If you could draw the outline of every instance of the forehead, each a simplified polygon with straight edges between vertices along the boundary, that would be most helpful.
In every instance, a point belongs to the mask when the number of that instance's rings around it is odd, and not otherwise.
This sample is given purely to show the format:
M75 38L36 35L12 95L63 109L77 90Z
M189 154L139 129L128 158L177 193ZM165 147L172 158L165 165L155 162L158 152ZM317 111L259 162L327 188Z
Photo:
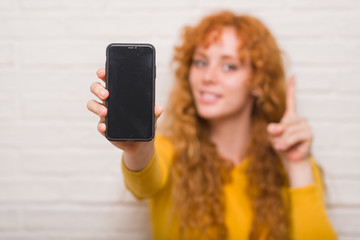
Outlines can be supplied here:
M208 51L215 48L217 49L221 49L224 53L229 54L237 54L238 51L241 43L240 39L234 27L225 27L223 28L214 30L209 33L205 39L205 41L198 46L197 49L200 50L204 50Z

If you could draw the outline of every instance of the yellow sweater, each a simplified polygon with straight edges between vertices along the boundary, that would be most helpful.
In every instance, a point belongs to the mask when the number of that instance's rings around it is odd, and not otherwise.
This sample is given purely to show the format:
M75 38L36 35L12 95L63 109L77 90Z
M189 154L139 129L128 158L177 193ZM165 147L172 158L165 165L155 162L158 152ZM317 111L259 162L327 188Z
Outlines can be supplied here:
M169 171L170 165L173 159L173 145L168 139L158 135L155 140L155 153L149 165L143 170L137 172L131 171L122 163L122 169L126 186L138 199L146 198L150 198L151 218L153 226L153 235L155 240L169 240L176 239L179 234L179 223L171 217L171 185L169 179ZM337 239L335 234L327 217L323 197L324 191L319 170L312 160L313 171L315 180L314 185L293 189L288 189L290 198L291 208L291 235L293 240L330 240ZM241 164L235 167L232 171L232 182L224 186L226 206L225 218L230 240L244 240L248 239L251 227L252 215L253 215L249 200L245 192L246 181L245 171L245 167L248 160L245 159Z

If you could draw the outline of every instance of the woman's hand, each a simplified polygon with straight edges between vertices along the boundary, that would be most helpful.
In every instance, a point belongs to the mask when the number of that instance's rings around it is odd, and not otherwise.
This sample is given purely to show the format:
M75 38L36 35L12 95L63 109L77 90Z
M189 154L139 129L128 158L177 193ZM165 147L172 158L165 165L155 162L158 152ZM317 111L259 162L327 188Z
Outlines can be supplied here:
M311 129L305 118L300 117L296 112L295 103L295 78L293 75L288 82L286 101L286 110L284 115L279 123L270 123L267 128L273 147L279 152L282 157L284 167L288 174L289 175L290 183L293 187L297 187L307 185L312 183L313 179L310 162L309 160L313 136Z
M148 160L152 158L154 139L148 142L128 141L110 141L113 145L121 149L125 152L125 156L128 155L133 159L129 165L135 165L128 167L132 170L138 170L144 167L144 164L146 168L147 159ZM105 118L107 115L107 109L105 106L105 101L109 96L108 90L103 87L99 82L93 82L90 87L91 92L97 97L103 101L101 103L95 100L89 100L87 104L87 108L92 112L99 116L100 120L97 126L98 131L105 137L106 124L105 123ZM156 104L155 109L155 122L158 119L163 111L162 107ZM100 68L97 72L98 78L105 82L105 68ZM140 159L137 161L138 157Z

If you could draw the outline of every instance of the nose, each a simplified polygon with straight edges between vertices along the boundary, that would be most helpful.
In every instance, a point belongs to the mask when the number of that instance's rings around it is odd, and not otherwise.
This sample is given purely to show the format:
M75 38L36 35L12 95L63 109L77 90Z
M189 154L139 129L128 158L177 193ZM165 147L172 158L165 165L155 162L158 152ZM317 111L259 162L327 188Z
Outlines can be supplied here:
M218 79L218 75L216 66L212 65L208 65L204 70L203 79L203 83L206 84L212 84L216 83Z

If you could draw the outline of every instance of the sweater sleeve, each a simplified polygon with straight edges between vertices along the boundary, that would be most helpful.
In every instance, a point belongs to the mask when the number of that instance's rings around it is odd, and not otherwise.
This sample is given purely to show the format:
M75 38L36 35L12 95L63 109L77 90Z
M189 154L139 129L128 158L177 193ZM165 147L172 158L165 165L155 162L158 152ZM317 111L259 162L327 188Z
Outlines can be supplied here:
M314 178L314 184L304 187L291 189L289 190L290 202L292 238L290 239L299 240L303 239L312 240L323 239L332 240L336 240L337 238L335 233L329 221L326 213L326 209L324 201L324 187L320 170L311 157L311 162Z
M140 171L131 171L126 167L122 157L122 172L124 177L124 181L127 188L131 191L134 196L138 199L148 198L154 196L158 191L164 187L168 179L169 173L169 168L173 153L173 149L172 145L168 139L162 136L156 136L155 141L155 152L148 166Z

